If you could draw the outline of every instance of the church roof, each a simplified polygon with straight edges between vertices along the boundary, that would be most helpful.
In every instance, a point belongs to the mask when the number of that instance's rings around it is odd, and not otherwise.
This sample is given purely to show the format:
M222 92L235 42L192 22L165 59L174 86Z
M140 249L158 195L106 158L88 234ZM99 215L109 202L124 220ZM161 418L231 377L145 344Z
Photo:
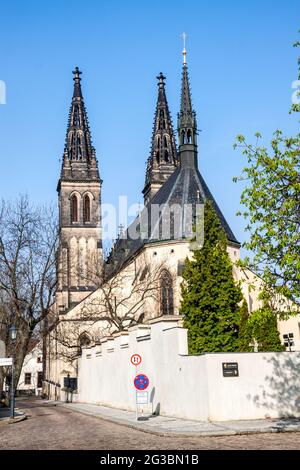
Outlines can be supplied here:
M108 262L110 272L116 271L146 244L167 241L191 240L194 236L193 229L200 219L201 209L206 200L211 200L227 237L229 244L240 245L233 233L198 169L197 146L197 125L196 114L192 107L191 95L186 57L186 49L182 52L184 56L182 73L181 102L180 111L178 115L178 129L179 145L178 154L180 164L152 198L146 204L142 211L125 232L121 234L113 247L107 262ZM163 80L161 77L161 87L164 92Z
M199 204L204 204L207 199L212 201L219 219L225 232L229 243L239 246L240 245L210 191L202 176L196 167L186 168L180 166L173 173L151 200L144 208L136 219L130 225L124 233L119 236L112 250L108 259L108 263L113 271L117 269L127 261L145 245L156 242L187 240L192 239L192 227L195 221L196 207ZM179 210L182 227L175 223L170 215L170 209L175 207ZM168 219L170 219L169 230L165 235L162 228L164 224L168 225ZM159 206L160 210L157 214L155 208Z

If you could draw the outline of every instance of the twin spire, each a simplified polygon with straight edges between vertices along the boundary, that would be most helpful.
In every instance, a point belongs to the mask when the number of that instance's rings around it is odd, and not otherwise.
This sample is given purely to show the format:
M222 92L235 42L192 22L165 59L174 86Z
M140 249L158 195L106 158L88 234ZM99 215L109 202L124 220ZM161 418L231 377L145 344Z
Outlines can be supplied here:
M178 165L184 163L186 154L193 152L195 165L197 161L196 139L197 131L196 113L192 108L191 97L186 56L186 50L184 42L181 99L181 104L178 116L178 131L179 149L177 150L172 121L165 92L165 77L161 72L158 76L158 95L154 121L150 154L147 163L145 186L143 190L145 204L149 201L174 171ZM95 150L92 143L88 120L81 88L81 72L77 66L73 72L74 87L68 122L62 168L62 178L71 180L100 179L97 164Z
M165 77L161 72L157 77L158 81L158 95L153 128L150 156L149 157L147 163L145 186L143 191L145 202L146 203L151 199L157 191L173 172L178 164L178 158L172 122L169 109L165 91Z
M145 186L143 190L145 204L147 204L173 172L179 164L185 165L187 160L192 164L197 165L197 130L196 113L192 108L192 104L187 66L185 42L186 36L184 32L183 37L184 41L181 98L180 112L178 114L178 132L179 148L177 152L175 139L172 122L168 106L165 90L165 78L161 72L158 77L158 96L155 114L150 155L147 162Z
M74 87L72 100L69 113L62 168L62 178L72 180L100 180L98 170L95 150L92 143L89 125L85 106L81 88L81 72L77 66L73 72L74 76Z

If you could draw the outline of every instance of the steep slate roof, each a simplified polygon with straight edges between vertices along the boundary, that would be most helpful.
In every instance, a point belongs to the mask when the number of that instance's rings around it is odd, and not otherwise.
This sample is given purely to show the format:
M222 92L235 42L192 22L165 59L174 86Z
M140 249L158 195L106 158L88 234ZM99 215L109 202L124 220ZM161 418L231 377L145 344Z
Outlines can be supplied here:
M207 199L212 201L229 243L240 246L198 169L197 150L197 125L196 114L192 107L192 103L186 59L186 49L183 53L183 63L180 112L178 114L179 158L180 164L147 204L140 214L116 242L108 259L111 272L118 270L120 266L131 258L143 245L160 241L191 239L193 235L192 227L197 219L197 205L204 204ZM179 215L172 215L171 208L179 209L180 218L174 218ZM168 233L162 229L169 225ZM159 206L161 211L155 211Z
M179 240L187 239L191 238L192 226L186 227L183 225L182 229L183 233L181 237L178 237L178 227L175 228L171 221L170 228L170 237L162 237L157 228L162 226L163 220L169 217L168 207L177 205L181 207L182 223L189 215L187 212L190 206L194 215L195 215L196 204L204 204L205 200L209 199L212 201L220 221L230 243L238 246L240 245L210 191L202 176L197 168L184 168L180 165L173 173L142 211L140 215L131 224L123 235L119 237L114 246L108 259L108 263L111 263L113 270L117 269L130 258L143 246L147 244L160 241ZM158 215L151 220L151 208L156 205L163 207ZM145 230L142 222L144 219L149 223ZM132 234L138 236L133 239Z

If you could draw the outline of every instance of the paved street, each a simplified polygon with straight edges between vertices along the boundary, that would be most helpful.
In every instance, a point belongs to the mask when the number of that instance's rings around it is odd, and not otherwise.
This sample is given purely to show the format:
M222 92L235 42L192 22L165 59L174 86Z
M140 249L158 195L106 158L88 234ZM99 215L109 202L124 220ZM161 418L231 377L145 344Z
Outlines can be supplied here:
M0 449L85 449L108 450L124 450L145 449L150 450L225 449L300 449L300 433L280 433L234 436L212 437L173 437L162 437L142 432L97 418L81 414L65 408L56 406L51 403L46 403L38 399L23 399L17 401L17 406L22 408L29 416L27 420L11 425L0 425Z

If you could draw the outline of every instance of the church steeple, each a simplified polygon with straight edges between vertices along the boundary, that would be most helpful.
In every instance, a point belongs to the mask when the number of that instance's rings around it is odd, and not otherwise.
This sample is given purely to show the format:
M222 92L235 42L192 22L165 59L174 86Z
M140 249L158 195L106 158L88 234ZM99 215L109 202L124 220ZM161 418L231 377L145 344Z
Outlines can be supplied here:
M84 299L87 295L95 290L97 283L95 273L102 269L101 213L101 184L95 150L92 144L88 120L81 88L81 73L77 66L74 71L74 85L72 101L69 114L61 173L57 188L59 204L59 242L57 272L58 278L56 296L57 305L65 311Z
M145 186L143 191L145 202L146 203L150 200L162 185L174 171L178 163L177 153L175 140L172 122L167 101L165 89L165 77L161 72L158 77L158 96L155 114L150 154L147 163Z
M182 165L194 163L197 167L197 127L196 114L192 107L191 95L186 57L186 50L184 46L183 55L182 86L181 91L181 102L180 111L178 114L178 128L179 150L179 158Z
M80 77L81 73L77 66L73 72L74 76L74 87L72 101L69 114L65 145L63 158L62 173L62 178L73 179L99 179L95 150L92 144L88 120L81 88L81 79Z

